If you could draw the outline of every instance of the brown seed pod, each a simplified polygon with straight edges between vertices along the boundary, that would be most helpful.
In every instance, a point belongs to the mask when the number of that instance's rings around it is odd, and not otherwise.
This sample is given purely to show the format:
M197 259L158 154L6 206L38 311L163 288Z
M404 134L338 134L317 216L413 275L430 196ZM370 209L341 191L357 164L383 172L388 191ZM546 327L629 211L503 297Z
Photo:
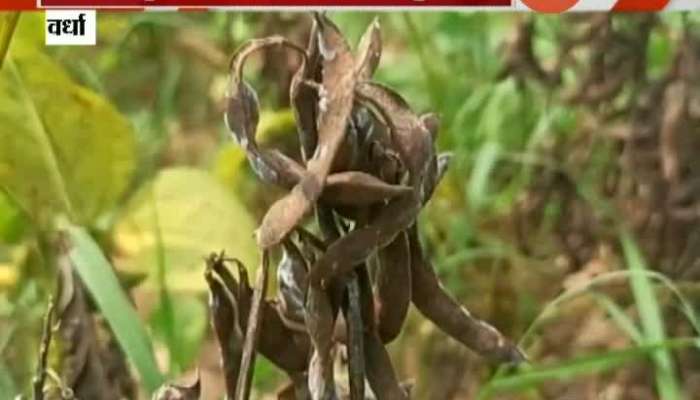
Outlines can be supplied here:
M410 194L411 190L410 186L389 184L367 173L354 171L336 173L329 176L326 182L321 201L333 206L366 206L394 198L403 195Z
M364 347L364 327L362 315L361 294L358 278L355 273L348 281L347 290L347 304L344 308L344 313L347 324L348 371L351 400L362 400L365 396L365 370Z
M400 332L407 314L411 300L411 288L410 253L408 239L406 233L401 231L389 245L378 251L378 268L375 275L375 287L374 291L375 305L378 324L378 333L383 343L388 343L394 340Z
M317 83L321 78L321 57L318 39L318 25L314 19L306 50L306 58L293 77L290 86L290 101L295 117L301 150L302 157L305 162L312 156L317 145L318 137L317 120L318 88L308 84L311 82Z
M388 202L379 212L376 218L369 225L353 230L330 245L327 250L316 263L310 272L309 280L314 284L325 284L346 273L355 266L362 263L377 249L381 249L390 243L398 233L406 229L414 222L422 203L416 194L412 193L395 198Z
M315 17L318 27L318 43L323 71L323 77L320 88L318 107L318 143L313 155L307 162L307 173L291 192L271 206L264 218L257 232L258 245L264 249L278 244L301 220L309 211L320 195L326 178L330 171L334 159L344 139L345 131L353 104L353 89L355 82L354 61L348 45L336 26L326 16L316 13Z
M283 242L283 255L277 267L278 295L280 310L285 320L296 326L303 326L304 322L304 305L307 288L307 283L308 267L300 251L297 247L291 240L288 239Z
M311 285L308 289L305 315L306 325L313 347L313 352L308 369L308 384L312 399L317 400L334 399L336 395L333 368L333 338L334 316L330 301L326 291L316 286Z
M421 120L411 109L405 100L397 93L388 87L372 82L365 82L357 83L355 90L360 100L375 108L389 126L393 143L409 173L411 185L418 189L425 175L426 170L434 152L432 142L433 142L431 133Z
M479 354L495 362L502 363L519 363L526 360L524 353L514 344L489 324L471 315L465 308L454 301L444 290L438 279L432 266L424 257L418 236L417 229L414 225L409 231L409 238L411 253L412 291L414 304L420 312L445 332Z
M228 291L222 282L215 277L213 268L208 267L205 273L205 278L209 287L209 305L211 312L212 326L216 335L221 351L222 364L226 386L226 392L229 399L234 397L240 368L240 362L243 351L243 334L237 321L238 317L236 303L232 293ZM212 265L224 261L210 258Z
M371 79L380 61L382 52L382 47L381 30L378 18L375 18L370 24L361 38L358 47L355 66L358 81L363 81Z
M227 97L226 123L236 141L245 151L251 168L262 181L285 187L292 187L300 180L304 173L304 169L287 156L275 150L260 149L256 140L256 131L259 120L259 104L257 96L254 90L243 78L243 68L248 57L253 53L272 46L283 46L302 54L302 69L308 64L305 51L296 45L279 36L274 36L264 39L258 39L249 41L242 45L234 54L230 63L231 72Z

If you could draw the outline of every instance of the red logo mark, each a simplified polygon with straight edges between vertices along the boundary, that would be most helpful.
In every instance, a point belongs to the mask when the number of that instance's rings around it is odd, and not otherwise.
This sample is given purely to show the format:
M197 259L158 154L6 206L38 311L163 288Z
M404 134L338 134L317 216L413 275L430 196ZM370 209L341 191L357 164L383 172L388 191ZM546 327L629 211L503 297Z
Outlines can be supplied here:
M544 13L560 13L565 11L569 9L575 5L579 0L522 0L523 3L528 6L532 10Z

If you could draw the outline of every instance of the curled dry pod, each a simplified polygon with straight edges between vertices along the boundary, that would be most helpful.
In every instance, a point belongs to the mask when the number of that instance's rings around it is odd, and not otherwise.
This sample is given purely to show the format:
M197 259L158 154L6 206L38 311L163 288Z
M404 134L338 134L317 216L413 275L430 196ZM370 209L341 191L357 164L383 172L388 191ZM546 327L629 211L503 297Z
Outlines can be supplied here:
M525 356L519 348L488 323L472 316L464 307L460 305L448 294L444 290L436 275L432 265L425 259L418 237L417 229L414 225L408 232L411 254L412 290L412 300L417 309L446 333L477 353L495 362L504 363L519 363L525 361Z
M279 289L278 296L283 317L291 323L298 325L303 325L304 321L304 303L307 287L306 279L308 274L306 262L297 246L290 239L283 241L283 254L277 269L277 277Z
M255 141L255 135L259 119L259 103L257 95L250 85L246 82L233 77L230 79L227 97L227 110L225 116L225 121L228 128L239 145L247 151L252 148L257 150L257 145Z
M355 68L357 75L357 79L362 81L371 79L380 61L382 50L381 28L377 17L375 17L368 27L360 40L358 47Z
M361 101L368 104L376 109L389 126L393 143L410 174L411 185L418 190L434 153L432 136L421 120L411 109L407 102L397 93L388 87L372 82L359 82L356 86L356 93Z
M267 211L260 226L256 231L256 239L259 246L264 249L268 249L276 245L288 235L310 210L312 205L322 190L322 184L313 179L309 180L304 180L298 184L285 196L274 203Z
M225 288L232 296L236 297L238 293L238 284L235 279L226 266L226 261L232 261L240 265L245 268L239 260L235 259L227 259L224 252L217 253L212 253L207 257L206 261L205 278L207 281L215 275L219 277L223 283Z
M367 381L378 399L387 400L405 400L409 398L405 390L402 388L387 352L376 332L366 331L364 337L364 352Z
M452 152L443 152L438 155L437 160L437 178L435 184L432 186L436 187L442 179L449 168L449 164L453 156Z
M360 150L360 134L357 130L351 118L350 118L346 127L346 132L344 136L343 141L339 147L332 164L331 173L355 169L359 158Z
M236 50L230 62L230 68L229 85L227 95L226 123L237 141L244 149L257 148L255 137L256 130L259 119L259 102L255 92L243 78L243 71L246 60L252 54L267 47L280 45L300 53L305 61L306 54L304 50L281 36L274 36L262 39L254 39L246 42Z
M209 287L209 306L211 313L212 326L219 344L227 395L230 398L234 398L240 367L240 362L243 351L243 334L240 329L235 300L231 292L226 289L220 280L215 277L213 268L208 267L205 272L205 278ZM212 266L220 261L217 259L210 259Z
M434 159L432 167L428 170L428 174L423 187L422 199L424 205L429 201L433 194L435 189L446 173L453 154L449 152L443 152Z
M333 345L334 316L330 300L326 292L318 286L309 285L306 302L305 317L306 326L313 346L313 354L308 369L308 385L313 400L327 400L336 398L332 353Z
M318 104L318 144L312 156L307 163L307 173L302 180L290 193L273 204L265 215L256 235L259 247L266 249L279 243L302 219L307 214L320 195L336 155L344 139L347 124L353 104L353 88L355 84L354 61L346 41L335 25L324 15L316 13L315 18L318 25L318 43L323 71Z
M257 160L262 160L263 164L259 168L257 174L264 182L276 185L288 190L292 188L301 180L305 173L304 167L294 160L283 153L275 149L262 149L261 157ZM265 177L260 176L262 172L259 171L267 171Z
M363 324L366 331L374 331L376 328L376 320L375 309L371 278L369 272L367 263L362 263L356 267L355 272L357 279L360 292L360 298L361 314L363 318Z
M399 181L401 175L404 171L400 158L395 152L378 141L373 141L369 148L369 161L371 165L371 169L375 175L379 176L385 182L395 183Z
M238 318L240 327L242 331L245 331L253 298L253 290L250 283L247 271L243 263L236 259L231 260L236 264L238 271L238 291L235 293L237 302L239 315Z
M363 206L386 200L411 191L410 187L402 185L391 185L367 173L355 171L333 173L327 177L321 198L321 201L331 206ZM272 183L287 189L291 189L300 182L305 172L304 168L298 163L277 150L267 150L261 158L255 160L266 160L258 171L269 171L264 179L267 183ZM285 171L279 174L275 171Z
M337 152L344 139L345 129L348 123L353 104L353 90L355 83L354 60L346 41L335 24L324 15L316 13L315 18L319 26L318 42L322 63L322 90L319 94L318 137L318 145L313 157L309 160L308 167L311 174L323 180L328 173Z
M260 337L258 343L258 351L275 365L284 371L291 377L301 374L307 367L311 347L308 335L305 331L290 328L285 322L276 304L272 302L264 302L263 306Z
M381 125L381 122L376 120L372 114L365 107L355 106L352 113L350 123L357 138L358 145L356 158L353 161L353 165L351 169L366 172L376 176L381 176L376 173L376 169L373 168L372 158L372 148L373 144L377 139L375 137L387 133L384 129L376 128Z
M389 184L367 173L354 171L336 173L329 176L326 183L321 200L335 206L341 205L350 206L365 206L384 201L402 195L410 194L412 189L409 186Z
M376 217L370 224L351 231L331 244L326 251L316 263L310 272L309 279L314 284L325 284L346 273L355 266L363 262L377 249L381 249L390 243L398 233L408 228L414 221L421 207L421 201L414 192L391 200L381 209Z
M364 348L363 335L364 337L364 326L362 316L361 292L357 275L353 273L347 285L347 304L345 308L345 318L347 326L348 371L351 400L364 400L365 390L365 371Z
M371 127L366 126L367 118L363 118L367 113L363 106L356 110L352 110L344 141L338 152L333 163L332 171L342 171L352 169L356 169L361 161L361 153L365 148L367 136L371 133ZM377 67L381 56L382 46L380 29L378 20L376 17L369 26L360 41L357 54L355 58L355 72L357 80L365 80L370 79ZM366 128L370 128L369 133Z
M233 398L240 360L243 352L243 333L247 328L247 319L250 313L252 290L248 282L247 273L243 264L235 259L225 259L223 254L212 254L208 260L205 276L210 288L210 305L213 325L221 346L226 380L229 397ZM292 376L304 370L307 364L310 345L306 333L291 330L286 326L276 304L265 301L262 307L262 324L264 328L260 334L258 350L274 364ZM239 282L236 281L225 266L225 261L233 261L238 267Z
M275 36L267 38L251 40L242 45L234 54L231 60L230 67L231 71L227 96L227 108L225 121L234 138L245 151L251 167L258 177L266 182L284 186L290 186L300 178L294 175L298 170L291 170L287 167L294 165L289 163L290 159L278 152L260 149L256 141L256 131L259 120L259 104L257 96L253 89L243 78L243 68L248 57L255 52L267 47L280 45L294 50L302 55L302 64L305 64L306 54L304 50L282 37Z
M400 332L408 312L411 299L410 249L406 232L401 232L390 244L378 252L379 267L376 272L375 283L375 298L376 318L380 337L385 344L394 340Z
M374 303L370 278L366 263L362 263L355 268L360 295L360 306L364 324L363 345L363 353L365 365L365 373L367 381L377 399L403 400L408 398L407 392L400 385L388 354L377 331Z
M443 152L433 158L430 167L427 171L425 180L422 187L422 201L424 205L429 201L432 196L435 189L446 173L453 154L449 152Z
M318 35L318 26L316 20L313 21L306 50L306 59L299 68L292 78L290 86L290 101L295 117L300 144L302 157L305 162L311 157L314 152L317 145L318 137L318 133L316 124L318 97L317 88L312 87L308 82L318 83L321 79L321 56L319 48Z
M440 127L440 120L438 115L434 113L427 113L420 116L420 120L424 127L430 132L433 142L435 142L439 133Z

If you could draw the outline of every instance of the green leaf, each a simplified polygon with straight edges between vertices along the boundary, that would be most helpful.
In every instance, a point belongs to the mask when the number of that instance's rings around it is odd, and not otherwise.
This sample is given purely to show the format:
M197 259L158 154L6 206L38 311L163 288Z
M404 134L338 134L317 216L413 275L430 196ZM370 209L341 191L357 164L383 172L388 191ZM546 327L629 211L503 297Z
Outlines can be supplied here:
M478 152L474 161L474 166L468 184L468 197L471 207L477 210L486 204L488 199L490 177L493 170L497 163L500 152L500 147L498 142L492 141L487 141L481 147Z
M253 378L253 387L254 387L261 392L268 393L275 391L285 380L285 374L271 362L264 357L259 357L255 364Z
M21 210L17 209L16 204L14 204L7 194L0 190L0 243L11 244L17 243L21 239L26 227L26 222Z
M133 273L148 273L147 286L156 289L160 288L157 270L159 254L156 234L159 230L162 240L166 285L169 290L174 292L191 291L202 292L205 288L203 273L203 256L223 250L230 256L238 258L249 268L257 267L257 251L253 236L256 225L243 204L212 175L206 171L189 168L173 168L160 171L156 179L136 195L124 214L115 225L114 241L120 256L115 262L120 270ZM159 227L154 226L153 210L154 204L157 209Z
M631 273L630 283L641 320L645 342L663 342L666 338L664 323L657 297L651 281L645 273L647 269L643 256L630 235L624 232L621 239L626 263ZM681 398L680 391L671 354L667 349L663 348L653 353L653 357L656 369L656 375L657 389L661 398L671 400Z
M500 377L493 380L481 391L478 398L488 398L497 392L514 391L519 391L537 386L549 381L565 381L576 377L596 374L618 368L628 363L658 351L667 351L671 349L688 347L697 345L697 339L684 338L652 343L648 343L640 346L619 350L614 350L599 354L582 356L553 365L547 366L535 366L511 376Z
M192 296L168 296L161 299L161 302L150 318L150 323L153 328L154 334L167 345L171 361L178 369L171 372L179 373L188 369L197 356L207 328L207 308L200 299Z
M11 399L15 397L18 393L15 383L12 377L11 371L4 361L0 360L0 398Z
M643 342L642 334L635 324L631 317L627 315L625 311L612 299L608 295L593 293L593 297L601 308L605 309L609 315L619 328L623 331L637 344L642 344Z
M647 47L646 56L647 65L649 70L649 75L656 79L664 73L672 63L674 58L673 55L674 48L671 38L666 34L661 33L656 30L651 30Z
M55 213L65 213L75 222L85 225L95 222L96 218L112 208L129 184L135 164L135 144L130 124L105 99L74 83L66 73L46 55L27 46L13 46L0 74L0 171L0 186L4 187L36 221L45 225Z
M71 244L69 256L79 275L107 321L117 340L139 374L146 389L151 392L157 389L163 383L163 378L157 366L150 340L143 325L119 283L111 265L95 242L85 229L70 224L66 229Z

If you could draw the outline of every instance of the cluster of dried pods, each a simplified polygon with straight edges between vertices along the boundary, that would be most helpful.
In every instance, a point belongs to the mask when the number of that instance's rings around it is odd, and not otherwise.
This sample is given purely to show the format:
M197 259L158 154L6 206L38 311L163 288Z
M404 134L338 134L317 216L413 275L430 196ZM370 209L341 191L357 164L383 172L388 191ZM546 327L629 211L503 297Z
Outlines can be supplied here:
M245 267L238 261L216 253L208 258L205 276L210 289L212 321L221 349L228 398L249 399L254 360L258 352L287 373L292 383L278 394L280 399L371 399L366 383L376 399L408 399L407 385L399 382L384 346L399 335L411 301L421 313L455 339L494 362L518 363L525 358L520 350L489 324L476 318L444 291L429 260L423 255L415 220L447 168L449 154L435 154L434 143L440 124L435 114L417 115L402 97L393 90L371 80L382 51L380 27L376 20L367 28L355 55L335 24L325 14L316 14L306 50L280 36L251 40L238 49L232 58L226 120L232 135L246 152L251 168L262 181L290 191L270 207L257 232L257 242L263 253L255 289L250 285ZM256 93L243 78L244 63L252 53L270 46L281 46L299 54L301 63L290 85L290 101L296 117L302 159L301 163L278 151L258 146L255 135L260 111ZM347 348L349 393L341 393L334 377L334 361L339 343ZM278 299L266 300L270 251L280 248L282 255L277 267ZM169 385L156 396L162 398L198 398L199 386L185 387ZM302 227L309 215L314 213L320 232L318 236ZM237 279L226 267L231 262L238 267Z

